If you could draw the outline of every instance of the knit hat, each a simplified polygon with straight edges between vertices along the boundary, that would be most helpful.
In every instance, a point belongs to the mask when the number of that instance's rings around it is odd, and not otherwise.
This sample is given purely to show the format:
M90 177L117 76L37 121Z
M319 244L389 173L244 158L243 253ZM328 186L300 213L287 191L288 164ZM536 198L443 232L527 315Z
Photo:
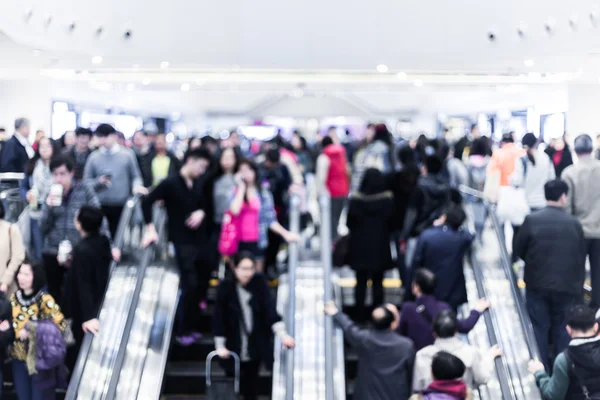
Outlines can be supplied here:
M523 136L521 142L524 147L531 148L535 147L538 141L537 137L532 133L528 133Z

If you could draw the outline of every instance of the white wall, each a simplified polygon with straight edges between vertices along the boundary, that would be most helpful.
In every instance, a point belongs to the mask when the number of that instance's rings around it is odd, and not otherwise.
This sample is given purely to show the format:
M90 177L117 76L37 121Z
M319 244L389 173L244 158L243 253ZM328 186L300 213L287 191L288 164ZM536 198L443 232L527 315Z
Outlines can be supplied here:
M573 138L581 133L587 133L594 136L600 132L600 114L599 110L600 104L600 85L590 85L576 84L568 86L568 112L566 121L567 123L567 130Z
M14 121L16 118L25 117L31 121L31 127L32 131L39 129L49 132L51 128L52 101L50 85L45 81L0 81L0 127L4 127L10 133L14 130Z

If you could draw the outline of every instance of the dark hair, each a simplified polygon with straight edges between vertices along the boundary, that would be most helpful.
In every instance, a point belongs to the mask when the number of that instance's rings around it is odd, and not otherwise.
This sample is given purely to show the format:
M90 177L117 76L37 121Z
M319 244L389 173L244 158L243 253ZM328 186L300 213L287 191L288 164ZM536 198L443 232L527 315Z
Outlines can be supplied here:
M373 325L375 330L385 330L390 329L392 323L394 322L395 318L394 314L388 309L384 306L380 306L375 309L379 309L383 310L384 315L380 318L373 318Z
M375 127L375 133L372 142L379 141L383 142L389 146L391 146L392 142L392 139L391 134L385 124L377 124Z
M423 294L429 295L433 294L437 283L437 279L435 275L431 270L424 268L416 269L413 281L420 289Z
M32 289L34 294L36 294L42 290L46 285L46 278L45 274L44 269L41 264L35 262L31 262L28 258L26 258L17 269L15 273L14 281L16 282L18 288L21 290L23 289L19 286L17 276L19 272L23 265L30 265L32 270L33 276Z
M328 132L332 130L337 131L337 126L332 125L328 127Z
M74 168L73 162L70 158L63 155L59 155L57 156L56 156L51 159L49 167L51 172L54 172L54 170L63 166L67 168L68 172L72 172Z
M437 156L427 156L425 159L425 165L428 174L434 175L439 174L443 167L443 163L441 159Z
M533 133L529 132L524 135L521 140L522 145L526 148L527 152L526 155L529 161L535 166L535 158L533 152L536 147L538 140Z
M585 154L589 154L593 152L594 145L592 140L590 136L586 134L581 134L575 138L574 145L574 150L576 154L581 155Z
M6 132L6 129L4 127L0 127L0 132Z
M87 128L79 127L75 129L75 134L77 137L82 136L87 136L91 137L93 136L93 132L89 129Z
M327 147L328 146L333 144L333 139L329 136L325 136L327 137L324 137L321 143L322 143L322 147L323 149Z
M373 123L368 123L366 126L367 129L374 128L375 128L375 124Z
M99 233L102 226L104 215L101 209L87 205L83 205L80 209L77 215L77 220L81 225L82 229L87 233L91 233L95 234Z
M371 195L381 193L387 190L387 186L385 177L382 172L375 168L370 168L365 171L360 185L359 192L366 195Z
M5 210L4 205L2 201L0 201L0 219L4 219L5 215Z
M218 140L212 137L212 136L207 135L201 138L200 137L201 146L206 146L210 144L218 145Z
M472 155L486 156L487 155L488 145L487 138L485 137L480 137L475 139L474 139L471 145L471 146L469 154Z
M464 374L466 370L466 366L461 359L445 351L440 351L433 356L431 368L432 375L435 380L453 380L460 379Z
M450 152L451 148L447 141L444 139L439 139L435 141L436 145L433 146L437 148L437 153L442 161L447 159Z
M116 130L112 125L108 124L101 124L96 128L95 133L95 135L100 137L104 137L108 136L112 134L117 134Z
M272 148L267 151L265 156L266 160L274 164L280 163L281 157L279 150L275 148Z
M568 184L560 179L555 179L547 182L544 186L545 197L547 201L555 201L553 202L559 201L563 194L567 194L569 190Z
M51 158L58 154L58 147L55 141L48 137L43 137L38 144L38 148L35 152L34 157L28 161L25 170L25 175L31 176L34 172L37 161L41 159L40 150L42 140L46 139L49 141L52 148L52 154Z
M144 137L148 137L149 136L148 132L147 132L142 129L143 130L138 130L134 132L134 137L137 133L141 133ZM157 132L156 134L158 134Z
M472 132L477 128L478 128L478 123L473 123L470 128L471 133Z
M237 267L243 260L247 259L251 260L254 265L256 265L256 258L253 253L252 253L248 251L241 251L236 254L233 258L233 264L237 269Z
M28 126L30 125L30 121L26 118L17 118L15 121L14 128L15 126L15 130L18 130L25 125Z
M438 338L450 338L455 336L458 330L457 323L457 318L455 313L451 310L443 310L438 313L435 318L433 324L433 329L435 333Z
M570 308L566 313L566 325L570 327L574 330L582 332L586 332L592 329L597 322L595 316L595 310L583 304L579 304Z
M257 165L250 159L246 158L239 161L236 172L240 172L239 171L242 165L246 165L252 169L255 175L255 180L254 184L258 187L259 174L259 170ZM248 185L246 185L246 192L244 195L244 203L248 203L249 199L248 198ZM257 191L261 189L257 187Z
M297 134L298 139L300 143L300 150L307 150L308 144L307 146L307 141L304 137Z
M216 178L223 176L225 172L221 165L221 159L226 151L230 150L233 152L235 161L234 162L233 171L235 172L242 156L239 150L235 147L226 148L221 150L218 156L217 162L215 163L213 176Z
M397 152L398 159L403 166L410 164L415 164L416 162L416 158L415 151L408 145L403 145L401 146L400 146Z
M446 224L450 226L452 229L457 230L460 228L466 219L466 213L460 205L456 204L450 204L445 212L446 220Z
M204 159L210 162L212 161L212 157L208 150L204 148L200 147L192 150L189 150L185 153L183 161L184 165L190 159Z
M511 132L503 134L502 139L501 138L502 143L514 143L514 132Z

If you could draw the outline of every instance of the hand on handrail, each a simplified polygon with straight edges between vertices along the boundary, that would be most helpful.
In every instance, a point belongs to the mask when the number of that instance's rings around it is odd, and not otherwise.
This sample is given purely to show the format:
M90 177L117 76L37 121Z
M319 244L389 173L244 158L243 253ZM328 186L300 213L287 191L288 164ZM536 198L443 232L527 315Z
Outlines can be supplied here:
M142 247L145 248L154 243L157 243L159 239L158 233L157 233L155 228L151 225L149 225L142 241Z
M113 260L117 262L118 262L121 260L121 256L122 254L120 249L115 247L116 248L113 248L111 252Z
M288 335L285 335L281 337L281 342L283 346L287 349L291 349L295 347L295 339Z
M477 311L481 314L487 310L490 306L490 303L488 299L482 298L477 301L474 308Z

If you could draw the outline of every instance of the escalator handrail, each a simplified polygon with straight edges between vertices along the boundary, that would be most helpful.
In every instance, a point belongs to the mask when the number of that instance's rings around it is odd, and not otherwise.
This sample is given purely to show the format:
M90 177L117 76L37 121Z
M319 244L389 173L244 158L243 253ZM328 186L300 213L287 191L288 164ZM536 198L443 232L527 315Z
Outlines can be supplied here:
M126 357L127 350L127 346L135 318L135 310L137 309L143 284L144 278L147 269L154 260L155 253L163 248L164 240L166 232L165 228L166 222L166 212L161 208L156 208L154 220L158 235L160 241L145 248L138 268L136 274L137 275L135 287L122 334L111 377L110 378L107 390L106 399L112 399L116 398L117 388L120 377L120 372Z
M286 328L291 336L295 338L295 325L296 295L295 291L296 283L296 270L299 259L299 242L291 242L288 247L288 290L289 290ZM286 392L286 400L293 400L294 396L294 367L295 363L294 356L294 349L287 349ZM300 199L297 194L293 194L291 198L290 217L290 232L300 235Z
M524 334L530 358L540 360L540 353L533 329L532 323L526 308L522 293L519 288L516 275L511 263L505 241L501 232L501 228L493 206L482 193L471 188L461 185L460 190L464 193L479 198L485 206L492 223L497 239L500 245L500 254L501 264L507 278L510 283L510 287L516 307L519 318Z
M72 400L76 399L78 390L85 366L86 361L92 345L94 335L90 333L86 333L84 337L77 361L70 380L67 393L65 397L66 400ZM112 243L112 247L122 250L125 232L127 228L131 225L131 221L134 211L142 196L136 195L127 200L120 218L119 224ZM112 277L112 275L117 266L117 262L113 260L110 267L109 282ZM105 303L103 299L101 304ZM106 290L104 296L106 296Z
M324 286L324 300L325 304L333 299L332 284L332 245L331 240L333 227L331 225L331 199L328 194L324 194L319 197L321 216L320 220L321 226L321 261L323 266ZM334 383L333 360L333 318L326 314L325 319L324 350L325 348L325 400L334 400Z

